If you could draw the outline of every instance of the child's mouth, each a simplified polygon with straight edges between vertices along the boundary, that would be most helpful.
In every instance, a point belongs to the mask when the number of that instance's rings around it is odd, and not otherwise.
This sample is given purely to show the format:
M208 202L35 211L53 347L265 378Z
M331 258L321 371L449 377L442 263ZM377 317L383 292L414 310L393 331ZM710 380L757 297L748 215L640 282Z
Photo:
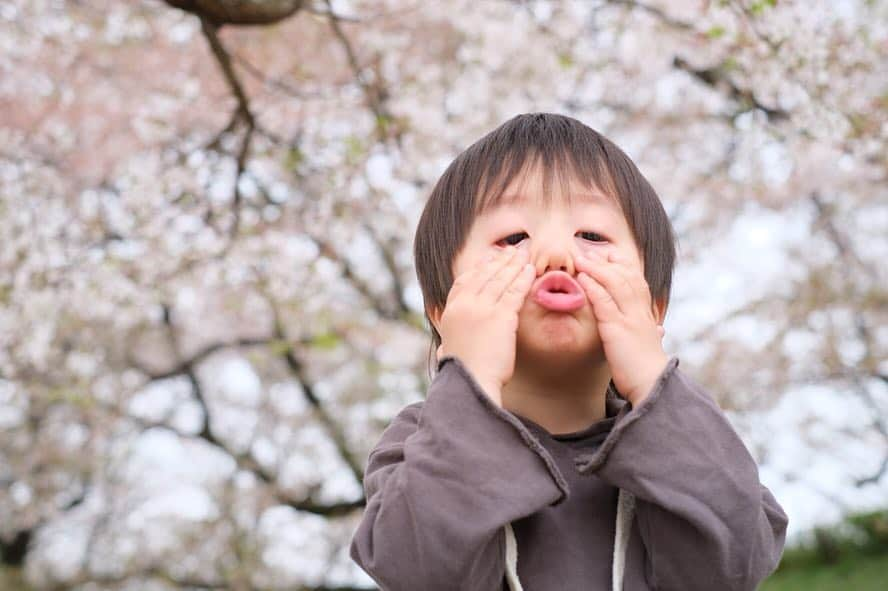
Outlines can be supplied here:
M585 297L581 288L570 275L562 271L551 271L542 276L532 290L534 300L541 306L549 310L565 312L577 310L584 305Z

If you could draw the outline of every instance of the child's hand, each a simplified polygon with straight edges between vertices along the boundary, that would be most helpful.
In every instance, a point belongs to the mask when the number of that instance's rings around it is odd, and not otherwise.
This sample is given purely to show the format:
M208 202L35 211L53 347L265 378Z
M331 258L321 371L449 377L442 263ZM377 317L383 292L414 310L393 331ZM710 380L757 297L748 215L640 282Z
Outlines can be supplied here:
M663 332L655 316L648 284L645 280L639 263L610 252L606 258L596 254L594 259L580 256L576 260L576 267L580 271L577 278L592 304L606 356L614 383L619 392L636 407L644 400L668 362L668 358L662 348L661 343Z
M525 250L510 246L455 278L437 328L443 341L438 351L439 358L449 354L458 357L470 371L488 395L501 407L501 387L510 380L514 372L518 315L535 277L534 268L528 265L529 256Z

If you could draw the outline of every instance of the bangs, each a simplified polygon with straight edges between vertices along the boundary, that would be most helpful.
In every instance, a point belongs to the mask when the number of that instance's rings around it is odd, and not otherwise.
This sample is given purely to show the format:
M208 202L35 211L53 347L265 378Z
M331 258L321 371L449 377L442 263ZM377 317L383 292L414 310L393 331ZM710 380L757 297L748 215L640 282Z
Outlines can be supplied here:
M512 153L508 155L505 165L496 170L484 171L474 206L474 215L479 216L524 197L528 174L535 169L541 170L542 205L547 209L551 206L557 195L561 203L571 206L578 202L601 203L601 197L620 208L613 180L599 160L586 159L578 163L567 153L559 153L548 165L544 156L541 169L541 154L536 152L521 154ZM552 193L552 185L557 179L560 191L556 193ZM513 191L505 192L516 181L516 187ZM583 188L577 192L576 186Z
M550 133L541 133L525 128L491 138L478 161L485 164L479 175L478 189L473 205L473 215L477 216L497 208L524 194L527 175L535 169L541 171L543 207L549 208L553 201L552 185L554 181L558 180L560 200L571 206L578 200L582 202L599 202L602 195L610 202L620 207L620 199L606 162L606 151L586 134L576 134L571 125L562 130L553 129L551 123L544 129ZM518 188L516 192L505 192L516 180ZM572 182L584 189L580 192L570 190Z

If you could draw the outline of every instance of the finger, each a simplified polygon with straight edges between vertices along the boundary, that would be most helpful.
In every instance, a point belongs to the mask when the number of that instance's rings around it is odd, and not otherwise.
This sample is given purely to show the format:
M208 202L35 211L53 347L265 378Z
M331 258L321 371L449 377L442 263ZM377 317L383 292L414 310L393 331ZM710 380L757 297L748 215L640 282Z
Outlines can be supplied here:
M516 247L510 245L506 247L494 261L481 269L478 283L474 292L478 295L489 293L488 285L506 269L511 266L519 251Z
M617 269L615 265L604 260L593 261L581 255L576 260L577 269L591 277L608 292L617 305L621 312L627 314L638 301L639 297L629 278Z
M577 276L577 280L586 292L593 307L594 314L599 321L613 321L618 319L622 314L616 302L608 291L602 285L589 275L584 272L580 272Z
M643 295L649 295L650 289L644 274L643 266L638 257L630 257L623 253L618 253L614 251L610 251L607 256L607 260L613 264L615 269L622 273L629 283L634 286L636 292Z
M625 310L633 310L639 312L648 312L651 308L651 300L650 291L647 283L643 276L629 263L622 265L616 261L612 261L610 268L617 276L621 277L624 285L629 287L626 288L627 300L621 300L621 304L625 301Z
M622 289L613 294L616 298L621 309L626 313L640 313L648 310L651 305L651 298L649 286L643 275L640 265L635 258L630 258L623 254L610 251L605 256L595 253L601 263L597 266L591 262L592 269L603 269L618 278L617 283ZM585 268L583 261L579 261L578 268ZM602 283L605 277L600 277Z
M628 272L629 275L633 275L637 272L639 275L643 275L641 268L637 260L630 258L627 254L610 249L608 249L603 252L599 250L589 250L578 255L577 260L581 262L584 260L593 264L597 263Z
M498 301L512 310L519 310L523 304L526 297L536 276L536 271L534 267L531 263L525 263L521 268L510 284L506 287Z
M523 266L528 262L528 256L525 251L521 251L510 258L510 259L485 285L479 294L482 297L487 297L494 301L499 301L506 289L522 271Z
M658 324L657 329L658 335L661 340L664 338L665 334L665 330L663 326Z
M451 293L460 292L466 290L473 294L477 294L483 286L501 265L505 264L514 252L510 252L508 248L492 253L487 257L478 262L473 266L457 277L451 289Z

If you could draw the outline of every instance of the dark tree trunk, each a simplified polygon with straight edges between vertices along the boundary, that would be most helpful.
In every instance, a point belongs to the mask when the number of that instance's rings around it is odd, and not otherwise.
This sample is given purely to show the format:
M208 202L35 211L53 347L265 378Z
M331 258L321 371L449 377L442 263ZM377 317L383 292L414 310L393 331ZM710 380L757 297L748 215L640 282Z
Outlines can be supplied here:
M194 14L218 26L227 24L232 25L268 25L285 19L296 13L301 7L304 0L165 0L167 4Z

